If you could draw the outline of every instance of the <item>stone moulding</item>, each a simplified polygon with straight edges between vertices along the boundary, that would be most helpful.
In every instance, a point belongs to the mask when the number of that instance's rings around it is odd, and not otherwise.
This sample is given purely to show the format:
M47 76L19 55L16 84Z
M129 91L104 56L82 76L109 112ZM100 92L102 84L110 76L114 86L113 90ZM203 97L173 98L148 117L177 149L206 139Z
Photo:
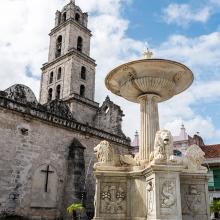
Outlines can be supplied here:
M86 59L87 61L95 66L96 66L95 61L96 60L94 60L86 55L87 54L83 54L75 49L76 48L71 48L71 50L66 54L61 56L50 62L44 63L42 68L41 69L42 71L51 66L55 63L69 57L70 55L74 55L72 56L76 55L78 57L82 57Z
M89 33L90 36L92 36L91 31L86 27L81 25L72 18L69 19L60 26L57 26L50 31L52 32L48 35L50 36L58 30L62 29L64 27L62 26L66 26L70 23L73 23L79 27L79 28L84 30L88 33Z
M95 109L98 109L99 107L99 103L95 102L91 100L81 96L75 93L73 93L70 97L70 98L64 100L74 99L74 100L85 104L90 106L91 107Z
M6 109L13 111L29 116L45 121L61 126L66 128L84 133L84 134L98 137L102 139L106 139L112 142L114 142L118 143L122 145L129 146L130 143L129 140L116 136L118 135L111 134L102 130L97 129L85 124L80 123L70 119L63 118L54 114L33 106L29 106L25 104L3 97L0 96L0 107Z

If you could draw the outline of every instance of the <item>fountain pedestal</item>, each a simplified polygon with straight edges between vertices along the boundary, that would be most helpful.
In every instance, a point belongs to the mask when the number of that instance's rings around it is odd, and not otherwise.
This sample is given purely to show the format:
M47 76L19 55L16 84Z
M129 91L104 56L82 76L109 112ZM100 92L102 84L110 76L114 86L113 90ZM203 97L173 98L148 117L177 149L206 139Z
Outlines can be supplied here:
M209 220L208 197L207 183L208 179L207 174L189 173L184 172L183 166L152 165L143 170L135 171L117 171L117 169L110 171L95 171L96 183L95 208L95 215L93 220L191 220L195 219L202 220Z
M159 96L154 94L146 94L138 97L138 100L140 104L141 120L141 125L140 142L140 146L143 146L140 148L139 155L141 160L144 160L149 162L150 153L154 150L154 141L156 132L159 130L159 124L158 105L157 103L159 99Z
M147 215L147 219L152 220L161 219L178 220L182 220L181 202L179 198L181 198L180 191L180 173L183 167L173 166L152 166L147 170L146 177L146 199Z

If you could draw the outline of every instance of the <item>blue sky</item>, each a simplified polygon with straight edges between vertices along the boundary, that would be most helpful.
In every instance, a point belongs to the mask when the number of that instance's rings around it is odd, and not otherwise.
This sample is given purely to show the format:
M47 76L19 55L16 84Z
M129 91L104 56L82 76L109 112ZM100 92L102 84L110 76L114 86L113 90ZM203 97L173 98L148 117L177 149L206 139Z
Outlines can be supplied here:
M89 13L89 27L94 35L91 42L91 57L97 60L96 91L103 91L96 93L96 101L102 103L107 94L116 103L121 106L125 114L123 122L123 129L128 136L132 137L139 128L139 106L122 99L112 94L105 88L104 81L106 74L117 65L135 59L141 59L145 43L154 53L154 57L158 58L171 59L184 63L194 72L195 78L193 85L185 92L159 105L160 122L161 128L170 129L173 135L178 135L182 123L184 123L188 133L193 136L198 130L207 144L220 143L220 34L220 0L194 0L188 1L171 0L76 0L76 4ZM49 42L48 34L54 26L54 15L56 10L62 8L69 0L5 0L0 2L0 27L1 31L0 40L0 78L0 91L15 83L22 83L32 88L38 98L40 84L41 66L47 61Z
M209 17L205 23L197 22L189 22L189 24L182 26L175 23L169 23L164 22L164 10L172 4L181 5L188 5L194 12L202 9L205 7L211 7L211 4L206 1L202 0L186 1L178 0L180 1L161 0L151 1L137 0L123 10L123 16L127 18L131 22L127 31L128 35L135 39L141 40L145 40L154 46L156 46L167 39L170 35L177 34L182 34L186 35L190 37L195 37L201 35L208 34L217 30L219 25L219 19L220 12L216 9L218 11L212 12L212 16Z

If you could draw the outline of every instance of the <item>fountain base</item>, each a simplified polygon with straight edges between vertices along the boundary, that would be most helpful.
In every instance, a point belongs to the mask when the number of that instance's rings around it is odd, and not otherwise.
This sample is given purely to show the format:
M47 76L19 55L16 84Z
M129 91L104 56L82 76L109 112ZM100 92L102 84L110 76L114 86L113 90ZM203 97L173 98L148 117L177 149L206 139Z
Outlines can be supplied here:
M150 158L150 162L146 162L128 155L118 155L109 142L103 141L93 149L97 154L98 161L94 166L95 169L94 174L96 178L95 211L95 216L93 220L147 220L209 220L208 195L208 179L207 168L202 165L204 158L204 153L199 146L195 145L188 146L184 156L178 157L173 155L172 137L170 132L166 130L161 130L156 133L154 148Z
M121 171L116 168L112 171L95 171L96 183L95 210L95 216L92 220L147 220L185 220L198 219L207 220L209 219L208 198L208 192L207 188L208 176L206 173L188 173L183 166L177 165L150 165L143 170L135 171Z

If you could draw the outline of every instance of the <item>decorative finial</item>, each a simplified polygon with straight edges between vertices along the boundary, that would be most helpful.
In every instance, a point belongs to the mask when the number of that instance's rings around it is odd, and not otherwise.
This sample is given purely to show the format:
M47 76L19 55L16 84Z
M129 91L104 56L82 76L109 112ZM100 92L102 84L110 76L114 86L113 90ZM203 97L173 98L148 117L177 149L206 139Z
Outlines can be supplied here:
M145 49L143 54L145 59L151 59L153 55L153 54L149 49L148 47L147 50Z
M71 3L75 4L75 0L70 0L70 4Z

